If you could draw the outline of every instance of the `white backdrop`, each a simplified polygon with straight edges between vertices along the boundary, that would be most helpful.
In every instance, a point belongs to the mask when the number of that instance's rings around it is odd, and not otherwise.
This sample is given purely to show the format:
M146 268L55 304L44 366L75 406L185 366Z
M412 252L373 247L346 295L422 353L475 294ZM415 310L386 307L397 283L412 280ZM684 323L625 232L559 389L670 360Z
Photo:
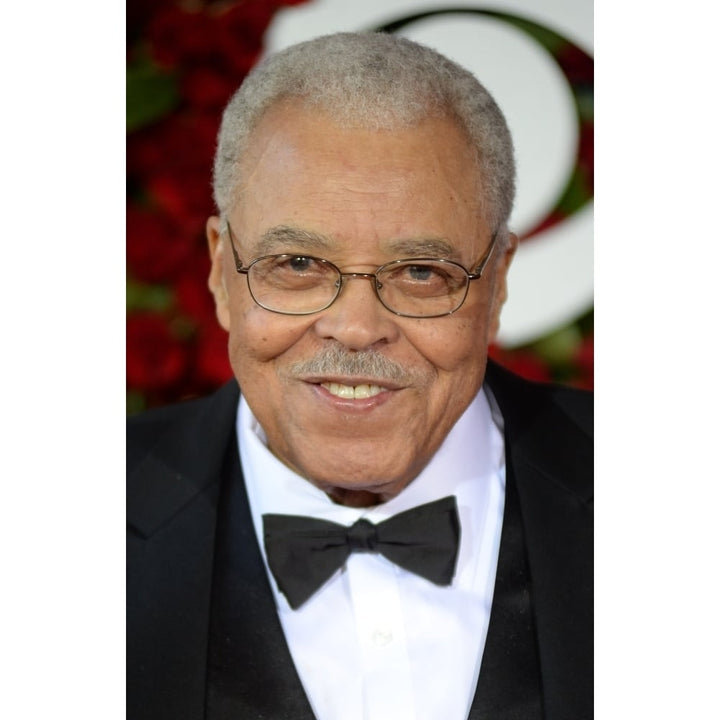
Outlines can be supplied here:
M518 168L518 193L510 225L520 235L545 215L564 186L574 165L578 134L570 89L565 77L549 54L527 34L494 18L460 14L426 18L402 29L400 33L434 48L473 71L494 96L504 112L514 138ZM533 341L585 313L593 305L593 203L520 247L510 272L510 296L503 312L499 342L509 347ZM280 9L267 34L268 53L306 39L337 31L370 29L418 12L448 8L471 8L509 12L548 27L592 54L593 42L592 0L496 0L491 4L458 0L392 0L310 0L309 4Z

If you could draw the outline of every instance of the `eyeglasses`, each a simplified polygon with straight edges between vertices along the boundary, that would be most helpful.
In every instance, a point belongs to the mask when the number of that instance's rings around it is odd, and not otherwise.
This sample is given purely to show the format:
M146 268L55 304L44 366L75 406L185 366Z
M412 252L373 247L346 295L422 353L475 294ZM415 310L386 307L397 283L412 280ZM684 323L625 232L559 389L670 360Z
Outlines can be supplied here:
M366 279L371 281L377 298L386 309L399 316L413 318L434 318L452 314L462 306L468 294L469 282L480 278L492 254L498 232L493 234L488 250L475 267L475 272L469 272L460 264L446 259L428 258L399 259L379 266L374 273L345 273L328 260L298 253L289 253L257 257L245 268L236 250L230 223L226 222L237 272L246 275L249 291L254 301L263 308L272 312L289 315L308 315L320 312L330 307L340 294L346 279Z

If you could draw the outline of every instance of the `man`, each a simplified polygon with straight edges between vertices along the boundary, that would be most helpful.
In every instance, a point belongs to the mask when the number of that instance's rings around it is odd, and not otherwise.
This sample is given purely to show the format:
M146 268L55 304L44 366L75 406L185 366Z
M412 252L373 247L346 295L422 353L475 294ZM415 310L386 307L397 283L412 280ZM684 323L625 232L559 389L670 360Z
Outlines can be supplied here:
M225 110L216 157L214 187L218 214L206 223L212 265L209 281L237 380L208 399L150 413L131 421L129 433L128 717L133 718L305 718L334 719L587 718L591 716L591 402L588 393L526 383L487 362L487 348L496 333L516 238L506 227L515 191L511 139L501 112L471 74L425 47L388 35L340 34L297 45L263 62L247 79Z

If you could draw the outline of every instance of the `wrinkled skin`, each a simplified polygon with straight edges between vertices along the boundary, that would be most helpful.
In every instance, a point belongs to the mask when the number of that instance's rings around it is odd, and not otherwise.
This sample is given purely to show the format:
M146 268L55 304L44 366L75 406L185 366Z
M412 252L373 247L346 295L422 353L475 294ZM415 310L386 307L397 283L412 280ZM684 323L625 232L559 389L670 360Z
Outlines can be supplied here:
M464 305L452 315L428 320L398 317L381 306L368 280L349 280L332 307L310 316L284 316L260 308L250 296L245 277L236 272L228 238L216 216L206 223L212 263L209 286L215 298L218 321L229 333L229 355L234 372L250 407L267 434L269 448L280 460L340 502L349 505L370 505L392 498L419 474L479 389L484 376L488 345L497 330L500 310L506 296L506 276L516 243L514 236L508 250L494 252L482 278L472 282ZM321 111L278 105L270 110L255 129L243 165L243 190L228 217L239 254L246 265L260 254L290 252L308 253L329 259L344 271L373 272L379 265L398 258L438 253L443 240L454 260L471 270L487 249L494 229L488 226L481 209L478 175L471 151L463 133L448 119L428 119L416 126L391 132L341 128ZM352 352L372 350L400 365L406 371L400 381L341 371L309 376L293 367L331 346ZM281 225L321 234L323 243L311 252L286 239L259 247L263 233ZM329 384L375 386L371 397L340 398Z

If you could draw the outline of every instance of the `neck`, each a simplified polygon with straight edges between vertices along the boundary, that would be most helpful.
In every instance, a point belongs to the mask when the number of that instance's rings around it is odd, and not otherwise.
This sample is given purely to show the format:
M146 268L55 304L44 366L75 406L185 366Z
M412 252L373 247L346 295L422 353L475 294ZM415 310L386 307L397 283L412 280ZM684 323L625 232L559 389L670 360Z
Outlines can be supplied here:
M349 507L371 507L380 504L389 500L393 496L380 493L374 493L364 490L351 490L344 488L334 488L326 491L327 496L331 499L333 503Z

